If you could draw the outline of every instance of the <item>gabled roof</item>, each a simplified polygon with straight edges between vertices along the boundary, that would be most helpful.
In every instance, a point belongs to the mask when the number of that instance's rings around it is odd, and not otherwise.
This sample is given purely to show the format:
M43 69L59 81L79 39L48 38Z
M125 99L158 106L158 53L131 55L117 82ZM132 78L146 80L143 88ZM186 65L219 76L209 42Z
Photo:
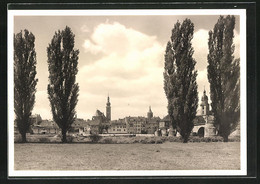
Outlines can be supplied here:
M168 115L166 116L161 120L166 121L170 121L170 116Z
M47 120L43 120L38 124L33 124L32 127L45 128L59 128L57 124L53 121Z
M87 127L88 125L87 121L86 121L83 119L77 119L73 122L72 127Z

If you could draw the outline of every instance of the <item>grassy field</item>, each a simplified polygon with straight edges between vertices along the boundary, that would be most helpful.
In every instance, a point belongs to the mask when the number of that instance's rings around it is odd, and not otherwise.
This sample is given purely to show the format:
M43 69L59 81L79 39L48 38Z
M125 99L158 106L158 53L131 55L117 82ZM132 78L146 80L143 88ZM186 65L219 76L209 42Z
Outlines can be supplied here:
M177 142L166 142L162 144L80 144L35 144L31 143L23 144L15 144L14 158L15 170L200 170L223 169L240 169L240 142L232 142L226 143L220 142L202 143L187 143L185 144Z

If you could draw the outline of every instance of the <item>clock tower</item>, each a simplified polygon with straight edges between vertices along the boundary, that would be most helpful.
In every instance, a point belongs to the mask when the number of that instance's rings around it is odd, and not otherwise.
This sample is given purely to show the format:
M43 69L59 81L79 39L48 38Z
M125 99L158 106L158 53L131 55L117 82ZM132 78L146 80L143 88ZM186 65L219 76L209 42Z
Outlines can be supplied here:
M107 97L106 110L106 117L108 121L111 121L111 105L109 96Z

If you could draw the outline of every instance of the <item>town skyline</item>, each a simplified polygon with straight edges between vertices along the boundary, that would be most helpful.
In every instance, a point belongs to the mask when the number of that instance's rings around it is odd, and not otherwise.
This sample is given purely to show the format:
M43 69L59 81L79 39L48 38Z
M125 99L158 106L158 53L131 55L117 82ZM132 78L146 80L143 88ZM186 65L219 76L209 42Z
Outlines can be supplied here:
M208 31L211 30L219 17L218 15L200 16L182 16L173 15L169 16L99 16L95 17L87 16L15 16L14 21L14 32L15 34L22 30L27 29L35 35L35 46L37 61L37 66L36 66L38 82L36 96L36 102L32 114L40 114L43 119L52 119L47 92L48 77L47 58L46 49L56 31L63 30L65 26L69 26L75 35L75 48L80 50L79 59L79 71L77 75L77 80L80 89L79 94L79 100L76 108L77 118L90 119L94 115L97 109L105 113L107 96L109 94L111 101L112 115L111 113L112 120L126 117L127 116L145 116L151 105L154 116L158 116L162 118L167 115L167 100L163 88L163 75L164 55L167 41L170 40L171 30L178 19L181 23L186 18L191 19L195 26L194 37L192 41L194 50L193 56L197 62L196 67L198 71L197 81L198 85L199 106L204 87L210 99L210 94L209 85L207 77L207 47ZM239 57L240 40L239 21L239 16L236 16L236 22L234 43L236 48L235 51L235 58Z

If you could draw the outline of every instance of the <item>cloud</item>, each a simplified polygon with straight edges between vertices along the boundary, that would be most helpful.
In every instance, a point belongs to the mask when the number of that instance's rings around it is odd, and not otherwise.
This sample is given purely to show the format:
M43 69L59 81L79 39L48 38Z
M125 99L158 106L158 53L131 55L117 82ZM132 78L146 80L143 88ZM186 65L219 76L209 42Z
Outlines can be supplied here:
M77 78L80 86L80 99L78 105L80 109L87 105L96 108L104 109L106 101L106 95L109 93L111 97L111 101L113 108L112 117L124 117L127 115L145 115L149 106L152 105L158 113L158 115L166 114L166 99L163 90L163 65L164 47L158 42L156 37L147 35L131 28L128 28L123 25L116 22L111 23L107 22L98 25L91 36L91 39L86 39L83 45L86 54L100 55L92 64L86 65L80 68ZM83 115L88 117L91 115Z
M204 82L208 81L207 80L207 68L203 69L205 70L198 70L198 73L197 80L199 83Z
M90 40L85 40L83 46L85 48L85 52L87 52L87 51L92 53L95 54L99 53L101 51L101 47L92 43Z
M208 30L200 29L194 33L194 36L192 40L192 45L194 49L194 54L193 56L197 62L196 67L198 70L202 70L208 65L207 61L208 49ZM234 30L234 37L233 42L235 46L234 56L236 58L240 57L240 36L236 30Z
M199 70L203 70L207 64L208 45L208 31L203 29L200 29L194 33L194 36L192 40L192 45L194 49L194 53L193 56L197 62L196 67Z
M36 94L36 100L33 111L32 113L35 114L40 114L43 119L52 119L51 109L49 104L50 104L48 99L48 95L46 90L41 90L43 91L37 91Z
M97 26L94 31L94 32L91 37L92 41L88 39L84 41L88 43L90 42L92 46L97 46L103 48L98 51L101 51L108 54L114 53L118 55L124 55L130 51L128 50L132 50L134 49L139 51L143 51L148 48L153 46L154 42L156 41L156 37L154 36L149 36L140 32L137 31L131 28L127 28L123 25L117 22L110 23L106 22L108 23L102 23ZM89 47L84 45L85 51L90 52Z
M84 26L81 26L80 30L85 33L91 32L90 31L90 30L86 25L82 25Z

